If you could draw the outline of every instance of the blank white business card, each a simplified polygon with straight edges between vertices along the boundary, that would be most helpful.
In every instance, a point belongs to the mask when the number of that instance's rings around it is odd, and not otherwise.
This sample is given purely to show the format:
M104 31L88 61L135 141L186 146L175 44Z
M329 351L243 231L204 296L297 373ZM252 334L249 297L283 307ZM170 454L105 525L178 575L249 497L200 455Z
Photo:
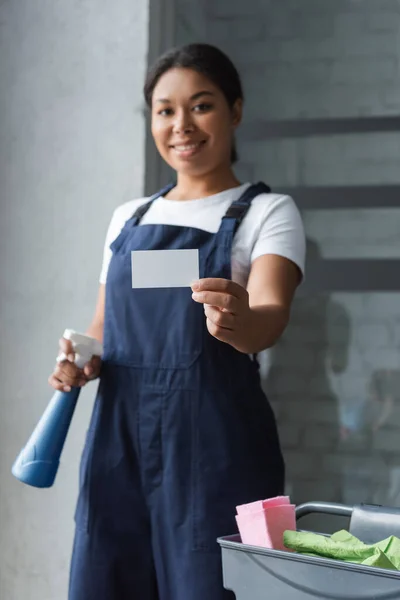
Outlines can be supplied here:
M177 250L161 250L139 251L132 251L131 256L132 280L132 289L147 288L167 288L190 287L193 282L199 279L199 253L197 249L179 249Z

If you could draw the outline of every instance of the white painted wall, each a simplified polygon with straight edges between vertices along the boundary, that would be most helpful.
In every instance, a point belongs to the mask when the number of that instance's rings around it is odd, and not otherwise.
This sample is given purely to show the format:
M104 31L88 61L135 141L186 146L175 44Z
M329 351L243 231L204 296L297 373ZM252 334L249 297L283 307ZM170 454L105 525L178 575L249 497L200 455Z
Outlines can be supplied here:
M145 127L142 97L142 87L147 65L149 2L145 0L109 2L105 0L81 0L73 2L54 0L3 0L0 4L0 370L0 600L62 600L67 597L67 583L77 485L79 456L95 390L94 384L83 394L67 443L55 487L47 492L27 487L13 479L10 472L12 462L30 433L51 395L47 382L57 351L57 342L65 327L84 329L89 322L95 302L105 231L113 210L118 204L142 193L145 181Z

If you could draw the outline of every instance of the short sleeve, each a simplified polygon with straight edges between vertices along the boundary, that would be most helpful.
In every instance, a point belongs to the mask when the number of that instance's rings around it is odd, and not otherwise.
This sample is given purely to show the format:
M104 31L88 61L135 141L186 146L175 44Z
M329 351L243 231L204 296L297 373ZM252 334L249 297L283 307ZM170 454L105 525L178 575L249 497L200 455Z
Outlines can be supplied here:
M114 211L111 219L106 235L103 253L103 258L101 271L99 281L101 284L105 284L106 282L109 265L112 257L112 252L110 246L112 243L118 236L121 230L124 225L124 219L120 217L122 217L120 207Z
M277 196L277 197L270 207L266 210L262 220L258 236L255 242L251 256L251 263L259 257L266 254L274 254L285 257L295 263L304 277L305 270L306 244L304 228L300 213L295 203L291 197L286 195Z

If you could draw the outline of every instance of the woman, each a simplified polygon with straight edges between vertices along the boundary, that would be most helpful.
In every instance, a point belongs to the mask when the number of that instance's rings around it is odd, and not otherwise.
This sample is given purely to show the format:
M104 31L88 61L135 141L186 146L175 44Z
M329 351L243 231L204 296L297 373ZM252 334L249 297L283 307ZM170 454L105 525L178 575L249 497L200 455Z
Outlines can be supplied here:
M177 172L177 182L151 198L134 200L115 209L106 240L97 307L88 334L104 342L104 355L93 359L82 372L70 361L60 363L49 380L54 389L68 389L100 376L99 389L83 455L69 600L222 600L233 596L222 587L220 552L216 537L235 533L235 506L284 492L284 468L273 414L261 389L255 354L273 345L287 326L293 294L301 279L304 263L304 236L300 216L291 198L271 193L265 184L240 184L231 168L236 156L234 135L242 116L243 93L238 73L228 58L216 48L205 45L191 45L165 54L148 74L144 95L151 110L152 134L161 157ZM142 250L199 248L200 278L191 288L132 289L131 251ZM65 339L59 345L73 361L73 350Z

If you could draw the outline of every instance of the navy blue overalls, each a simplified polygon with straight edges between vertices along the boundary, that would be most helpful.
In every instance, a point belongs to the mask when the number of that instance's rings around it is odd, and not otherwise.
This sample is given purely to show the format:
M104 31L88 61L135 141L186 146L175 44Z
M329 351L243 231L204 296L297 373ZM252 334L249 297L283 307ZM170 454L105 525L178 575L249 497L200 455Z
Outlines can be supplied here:
M240 199L231 205L216 234L190 227L138 224L149 206L165 189L140 208L127 223L112 246L113 254L107 278L104 332L104 359L98 393L81 463L81 485L76 514L76 532L71 570L69 600L228 600L234 595L223 589L220 549L215 538L237 532L235 519L236 505L282 494L284 486L284 468L274 416L261 388L257 361L212 337L207 331L203 305L193 302L190 288L160 289L132 289L131 251L155 249L199 249L200 277L231 278L231 254L233 237L255 196L269 190L263 183L247 189Z

